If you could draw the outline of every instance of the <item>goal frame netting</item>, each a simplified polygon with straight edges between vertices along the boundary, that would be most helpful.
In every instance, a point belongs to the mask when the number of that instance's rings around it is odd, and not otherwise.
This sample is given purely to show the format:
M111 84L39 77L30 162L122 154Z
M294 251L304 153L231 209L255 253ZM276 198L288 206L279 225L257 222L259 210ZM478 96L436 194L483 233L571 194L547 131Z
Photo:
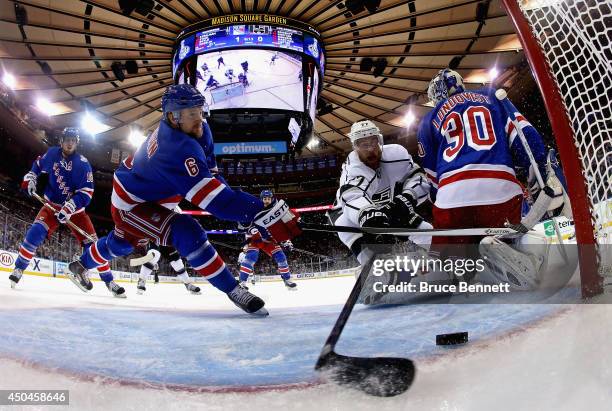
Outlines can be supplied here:
M598 243L598 236L597 217L592 198L589 194L589 189L587 181L589 177L583 165L585 159L580 149L580 142L575 136L568 108L573 103L564 101L563 95L553 69L561 61L550 48L546 53L547 42L554 34L546 38L547 33L539 32L537 22L530 21L521 8L520 2L525 6L525 0L501 0L515 28L534 77L542 95L555 138L561 162L568 185L568 194L570 198L574 221L580 268L582 296L588 298L603 292L603 278L601 268L601 260L602 245ZM580 36L589 33L580 33L579 26L576 35ZM584 6L589 7L587 0ZM540 42L536 33L539 33ZM587 161L595 159L586 158Z

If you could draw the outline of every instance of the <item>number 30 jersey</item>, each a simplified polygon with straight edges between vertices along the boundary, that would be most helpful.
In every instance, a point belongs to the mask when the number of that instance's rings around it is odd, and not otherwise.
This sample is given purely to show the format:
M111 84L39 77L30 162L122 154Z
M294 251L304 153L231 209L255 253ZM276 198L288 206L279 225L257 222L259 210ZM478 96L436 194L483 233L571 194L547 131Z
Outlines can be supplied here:
M522 193L522 187L515 175L515 167L528 169L530 163L516 130L501 102L494 95L495 89L487 89L478 91L468 91L456 94L436 105L434 109L423 118L417 134L419 153L423 167L434 188L437 189L435 204L438 208L451 208L502 203ZM515 118L524 134L538 164L543 165L545 157L545 148L541 137L532 125L510 103L508 107L513 110Z

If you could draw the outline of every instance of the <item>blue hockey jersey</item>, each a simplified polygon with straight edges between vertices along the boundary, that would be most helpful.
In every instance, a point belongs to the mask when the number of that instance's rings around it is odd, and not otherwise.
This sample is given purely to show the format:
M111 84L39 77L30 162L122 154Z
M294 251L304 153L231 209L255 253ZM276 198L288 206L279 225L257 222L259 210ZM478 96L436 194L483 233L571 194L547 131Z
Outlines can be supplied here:
M42 173L49 173L49 181L44 192L44 197L50 202L61 205L67 200L72 199L76 206L78 213L90 203L94 192L93 175L91 166L86 158L76 152L67 157L63 157L61 147L50 147L42 157L38 157L34 162L30 171L38 176Z
M165 121L161 121L159 126L138 149L134 155L127 158L115 172L111 200L114 207L123 210L130 210L138 204L146 202L155 202L171 208L184 198L197 206L210 212L218 218L234 221L252 221L256 213L263 209L263 204L260 199L247 193L233 190L218 179L214 178L210 173L205 152L199 140L169 126Z
M501 102L495 97L493 88L479 91L468 91L456 94L437 104L435 108L423 118L417 134L421 163L433 185L437 189L435 204L438 208L450 208L501 203L523 193L522 187L515 175L515 167L529 168L530 162L514 127ZM513 105L509 104L525 136L538 164L543 164L545 159L545 148L541 137L535 129L516 109Z

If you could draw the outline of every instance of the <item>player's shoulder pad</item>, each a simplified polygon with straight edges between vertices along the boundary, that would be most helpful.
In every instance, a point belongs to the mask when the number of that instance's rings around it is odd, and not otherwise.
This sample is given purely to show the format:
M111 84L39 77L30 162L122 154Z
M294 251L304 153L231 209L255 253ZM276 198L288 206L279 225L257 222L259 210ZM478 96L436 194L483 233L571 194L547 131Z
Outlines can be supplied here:
M405 147L399 144L387 144L383 146L382 154L382 158L381 162L393 162L405 160L406 161L411 161L412 159L410 155Z
M496 89L493 87L488 86L471 91L471 92L482 95L487 96L492 103L498 101L496 97L495 96Z
M50 155L48 156L53 156L59 153L61 153L61 147L59 146L51 146L43 156Z
M79 157L81 162L89 164L89 161L88 160L84 155L80 154Z

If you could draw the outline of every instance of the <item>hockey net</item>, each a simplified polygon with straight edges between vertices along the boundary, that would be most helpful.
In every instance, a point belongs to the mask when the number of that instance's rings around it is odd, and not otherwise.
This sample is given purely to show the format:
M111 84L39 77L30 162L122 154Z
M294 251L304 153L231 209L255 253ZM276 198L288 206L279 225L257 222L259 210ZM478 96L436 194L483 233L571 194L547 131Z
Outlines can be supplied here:
M561 161L568 181L578 243L592 249L592 253L581 254L580 262L583 296L590 296L603 292L602 284L612 284L612 256L610 252L612 241L612 110L612 2L600 0L502 0L514 24L545 101L561 157Z
M243 84L239 82L234 82L229 84L221 86L211 89L212 100L214 104L218 104L225 101L229 103L229 107L238 107L242 106L243 100L245 93L245 89Z

